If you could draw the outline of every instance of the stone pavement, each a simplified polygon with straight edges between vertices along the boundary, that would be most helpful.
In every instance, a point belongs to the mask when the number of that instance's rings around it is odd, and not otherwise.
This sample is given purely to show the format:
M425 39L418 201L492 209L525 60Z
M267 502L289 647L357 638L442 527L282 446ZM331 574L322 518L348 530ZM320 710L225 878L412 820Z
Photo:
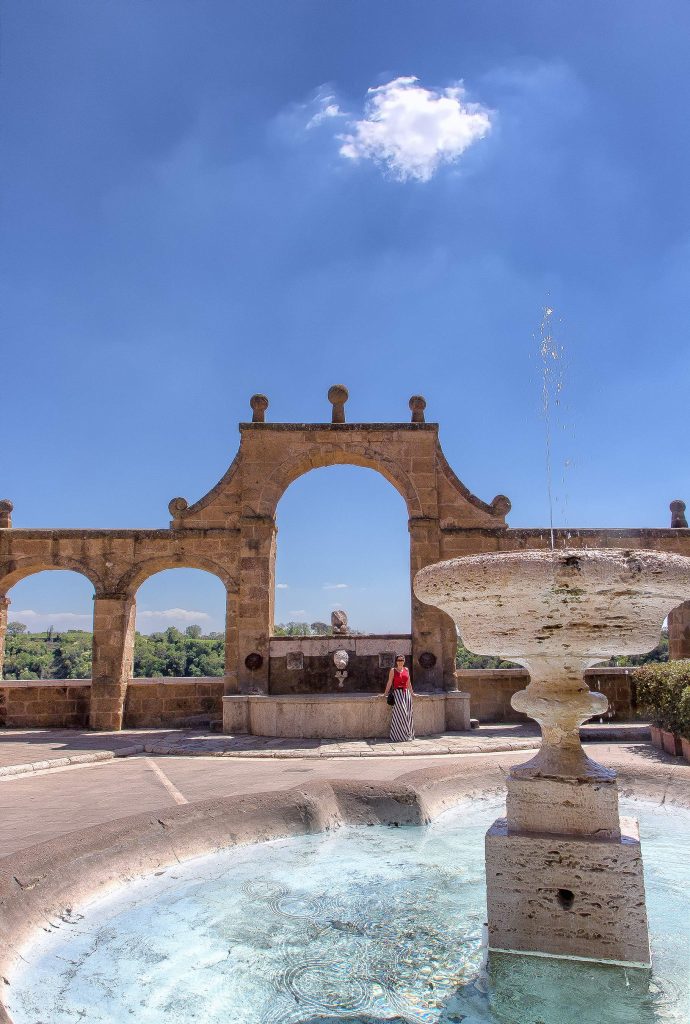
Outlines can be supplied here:
M393 744L386 740L320 740L286 739L250 736L229 736L203 730L124 730L120 732L97 732L76 730L0 729L0 778L75 764L82 764L145 753L161 755L292 759L415 756L486 753L514 750L530 750L539 745L539 729L533 724L512 724L482 725L478 730L421 738L409 743ZM649 738L649 727L643 723L588 725L582 729L582 739L609 740L645 740Z
M482 789L503 790L505 774L511 765L529 758L530 751L511 751L453 756L363 758L266 758L154 756L143 754L98 763L73 765L0 778L0 857L70 832L144 812L159 812L177 805L233 795L287 790L304 782L339 779L384 783L423 769L441 765L473 778ZM651 766L657 774L658 792L653 798L664 801L670 778L680 779L690 794L690 765L657 751L651 744L587 744L588 750L597 760L633 774L637 765ZM625 791L625 773L620 788Z

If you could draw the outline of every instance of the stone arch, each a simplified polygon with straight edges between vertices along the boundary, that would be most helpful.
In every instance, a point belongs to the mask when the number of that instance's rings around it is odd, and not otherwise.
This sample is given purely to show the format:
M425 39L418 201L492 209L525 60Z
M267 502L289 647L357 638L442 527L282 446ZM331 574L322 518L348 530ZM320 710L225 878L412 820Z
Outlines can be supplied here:
M275 625L296 616L285 614L293 599L291 589L281 594L276 579L294 579L295 560L299 566L306 557L317 562L324 579L348 579L347 589L300 580L300 605L303 597L312 609L311 618L329 624L331 612L337 607L346 606L351 625L372 634L390 632L407 635L411 632L411 593L409 585L411 558L409 525L404 498L381 474L367 467L348 464L315 468L301 475L288 486L277 507L276 519L275 570L270 573L276 605L282 605L281 614L274 609L274 620L270 624L272 637L276 635ZM379 610L359 607L361 602L372 601L372 594L379 586L388 592ZM391 618L390 626L377 623L386 605ZM359 561L364 538L371 555L366 561ZM364 586L368 592L365 599L358 593ZM390 601L393 587L396 597ZM390 603L396 607L391 614Z
M265 480L257 498L256 515L271 517L275 516L277 505L288 487L297 479L313 469L339 465L351 465L370 469L382 475L398 492L406 503L409 518L422 517L424 513L421 501L410 477L397 462L363 446L337 446L320 444L313 446L306 451L279 464Z
M210 559L196 555L187 557L183 554L178 556L168 556L151 558L140 562L121 578L116 589L120 593L134 597L140 586L147 580L160 572L172 569L195 569L207 572L219 578L229 593L234 593L237 589L237 582L223 566Z
M42 558L35 557L17 560L5 566L5 572L0 577L0 681L3 677L5 670L5 644L12 601L16 600L16 595L9 596L14 587L33 577L48 572L65 572L81 578L91 585L91 596L86 598L88 605L82 607L91 607L99 585L99 577L91 569L87 569L81 562L66 557L56 558L48 562ZM90 633L93 626L93 611L86 616L91 619L91 624L78 627L73 623L61 628L56 629L56 633L63 634L71 629L80 628ZM56 617L61 617L59 611Z
M17 583L31 576L44 571L61 570L72 571L87 578L92 584L96 593L102 588L102 582L98 574L90 567L79 561L65 557L60 557L51 561L41 558L21 558L9 564L6 572L0 575L0 596L6 596L8 591Z

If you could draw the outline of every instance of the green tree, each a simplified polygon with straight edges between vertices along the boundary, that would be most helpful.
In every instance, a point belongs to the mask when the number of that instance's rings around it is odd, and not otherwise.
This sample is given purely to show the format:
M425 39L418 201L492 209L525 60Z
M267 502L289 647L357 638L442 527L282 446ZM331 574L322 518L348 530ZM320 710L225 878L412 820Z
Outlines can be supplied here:
M16 621L9 621L7 628L7 635L15 635L24 634L27 632L28 628L26 624Z
M311 623L310 628L312 634L318 636L329 636L332 632L332 628L328 623L318 621Z
M484 669L507 668L515 668L519 667L515 663L504 660L499 657L482 656L476 655L467 650L459 636L456 654L456 669Z
M202 637L202 629L200 625L196 624L192 624L185 628L185 636L196 639Z

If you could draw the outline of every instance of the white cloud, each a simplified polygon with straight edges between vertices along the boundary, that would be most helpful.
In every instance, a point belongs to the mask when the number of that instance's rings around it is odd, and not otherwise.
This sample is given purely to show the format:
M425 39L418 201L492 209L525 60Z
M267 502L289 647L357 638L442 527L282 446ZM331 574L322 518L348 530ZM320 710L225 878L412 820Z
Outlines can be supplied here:
M26 621L33 622L37 620L45 621L49 623L56 624L61 622L66 624L91 623L93 618L92 613L56 612L41 612L30 609L17 610L16 613L13 609L10 616L11 621Z
M343 116L343 112L336 101L335 96L329 93L321 92L318 93L314 102L318 106L317 110L309 120L306 125L307 130L317 127L324 122L333 118Z
M202 620L209 620L211 617L208 613L196 610L190 610L179 608L172 608L165 610L148 610L138 611L137 616L142 619L157 620L171 620L186 621L192 623L196 623Z
M443 163L454 162L475 142L487 135L491 128L491 111L479 104L466 102L462 82L439 91L423 88L415 77L399 77L384 85L369 89L363 119L353 122L351 133L341 137L340 155L351 160L370 159L385 166L400 180L415 179L427 182Z
M347 589L349 585L345 583L327 583L323 585L323 590L343 589Z
M288 589L288 584L284 583L276 583L276 589Z
M296 617L305 617L307 613L303 608L302 610L292 610L287 613L290 615Z

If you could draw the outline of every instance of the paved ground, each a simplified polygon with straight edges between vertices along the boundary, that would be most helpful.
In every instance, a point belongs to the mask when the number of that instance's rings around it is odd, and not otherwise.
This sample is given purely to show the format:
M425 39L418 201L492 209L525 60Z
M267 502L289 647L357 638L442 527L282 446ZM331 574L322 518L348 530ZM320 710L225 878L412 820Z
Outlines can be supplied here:
M304 757L295 750L291 757L254 759L234 756L179 756L138 754L95 763L46 768L0 778L0 857L87 826L93 826L140 812L157 811L179 804L235 794L286 790L302 782L326 778L380 782L392 780L411 771L440 764L482 776L482 765L506 769L530 756L530 751L504 750L491 752L409 757L393 753L383 757ZM627 743L587 743L587 748L596 759L619 768L634 770L635 764L654 762L658 769L661 800L667 779L687 773L690 786L690 766L658 752L649 743ZM17 731L13 740L7 732L1 736L5 763L16 763L19 756L34 756L35 751L107 753L94 734L41 734L41 738ZM127 749L128 736L119 733L116 744L109 736L109 749ZM533 747L534 741L522 736ZM7 752L16 743L13 754Z
M203 730L129 730L113 733L98 733L76 730L38 730L4 729L0 731L0 777L14 774L143 753L194 756L221 756L255 758L305 758L423 756L442 754L461 754L531 749L538 744L539 730L534 724L486 725L466 733L452 733L422 738L410 743L392 744L387 740L363 740L353 741L280 739L250 736L227 736ZM589 725L583 729L583 739L645 740L649 738L648 725L643 724Z

